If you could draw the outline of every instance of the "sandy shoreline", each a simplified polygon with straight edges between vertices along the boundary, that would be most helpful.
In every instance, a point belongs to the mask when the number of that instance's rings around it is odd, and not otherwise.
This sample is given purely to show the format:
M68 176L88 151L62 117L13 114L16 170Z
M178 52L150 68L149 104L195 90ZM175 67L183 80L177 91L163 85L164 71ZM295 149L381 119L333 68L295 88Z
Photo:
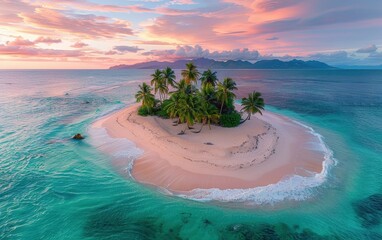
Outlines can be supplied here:
M194 133L187 131L185 135L177 135L184 126L173 126L172 120L166 120L155 117L141 117L136 114L137 105L133 105L100 120L91 125L95 129L105 129L110 137L117 139L128 139L134 142L145 153L135 161L131 172L136 181L167 189L173 192L181 193L196 189L208 189L212 188L225 189L240 189L251 188L273 184L291 175L309 176L321 172L325 154L312 148L312 144L319 143L307 129L282 116L266 112L261 116L257 115L236 128L224 128L213 126L210 131L207 126L199 133ZM104 150L112 155L113 148L108 148ZM195 125L196 130L200 130L200 125Z

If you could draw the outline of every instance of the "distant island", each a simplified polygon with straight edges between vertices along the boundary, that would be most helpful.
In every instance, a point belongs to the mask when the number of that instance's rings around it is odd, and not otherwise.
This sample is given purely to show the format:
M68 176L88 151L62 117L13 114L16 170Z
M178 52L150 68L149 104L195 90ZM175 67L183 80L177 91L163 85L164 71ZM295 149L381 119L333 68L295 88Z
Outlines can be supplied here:
M298 60L294 59L290 61L282 61L277 59L271 60L261 60L254 63L247 61L238 60L218 61L212 59L202 58L198 58L191 61L200 68L205 69L335 69L335 68L325 63L318 61L308 61ZM118 69L162 69L168 67L175 69L181 69L191 60L176 60L178 61L170 62L166 61L162 62L156 61L152 61L128 65L123 64L110 67L109 69L115 70Z

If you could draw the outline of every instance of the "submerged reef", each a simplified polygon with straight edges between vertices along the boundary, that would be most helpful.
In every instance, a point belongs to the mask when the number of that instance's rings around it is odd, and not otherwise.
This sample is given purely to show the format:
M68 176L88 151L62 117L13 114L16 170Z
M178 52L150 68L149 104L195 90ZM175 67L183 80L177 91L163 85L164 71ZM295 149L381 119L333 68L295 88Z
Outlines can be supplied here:
M134 209L129 207L125 204L119 205L109 205L97 208L88 214L88 218L83 227L83 235L85 238L98 239L160 239L173 240L188 239L188 237L182 236L182 230L186 225L193 224L199 224L199 227L205 228L205 232L213 233L216 239L227 240L274 239L318 239L341 239L336 235L327 235L323 236L305 228L301 228L297 225L290 226L284 223L268 224L270 223L237 223L224 226L215 225L210 219L200 217L190 213L179 213L178 221L170 223L158 217L151 216L133 217L131 213Z
M370 228L375 226L380 225L382 217L382 194L377 193L379 194L373 194L368 197L357 202L353 205L355 211L361 222L362 226L366 228Z

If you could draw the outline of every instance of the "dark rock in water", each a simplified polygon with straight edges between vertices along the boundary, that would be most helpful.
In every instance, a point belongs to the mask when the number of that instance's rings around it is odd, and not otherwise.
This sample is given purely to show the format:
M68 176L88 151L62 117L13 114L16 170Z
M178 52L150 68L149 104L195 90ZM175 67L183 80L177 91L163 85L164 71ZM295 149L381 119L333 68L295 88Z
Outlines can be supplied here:
M81 140L85 138L79 133L76 134L71 138L77 140Z
M206 219L204 219L203 222L205 225L211 225L212 223L210 220Z
M355 203L353 207L356 213L360 219L363 227L367 228L379 225L381 223L382 213L382 194L374 194L366 198Z

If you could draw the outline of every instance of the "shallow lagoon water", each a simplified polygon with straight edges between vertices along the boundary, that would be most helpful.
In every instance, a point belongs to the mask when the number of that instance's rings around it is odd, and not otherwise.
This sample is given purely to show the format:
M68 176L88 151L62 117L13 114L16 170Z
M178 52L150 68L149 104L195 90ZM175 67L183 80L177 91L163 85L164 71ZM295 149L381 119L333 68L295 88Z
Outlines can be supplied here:
M134 101L133 96L139 82L147 79L152 70L132 70L120 71L98 70L74 70L0 71L0 239L262 239L291 239L328 238L351 239L382 239L382 166L382 71L370 70L271 71L261 70L219 70L219 77L231 76L242 85L249 85L263 93L270 110L293 118L311 127L322 136L339 163L331 169L328 180L313 193L314 197L298 202L292 201L243 207L239 204L224 204L216 202L202 203L166 195L127 179L128 172L115 169L108 156L104 155L90 144L90 139L80 142L69 140L76 132L87 133L88 126L95 120Z

